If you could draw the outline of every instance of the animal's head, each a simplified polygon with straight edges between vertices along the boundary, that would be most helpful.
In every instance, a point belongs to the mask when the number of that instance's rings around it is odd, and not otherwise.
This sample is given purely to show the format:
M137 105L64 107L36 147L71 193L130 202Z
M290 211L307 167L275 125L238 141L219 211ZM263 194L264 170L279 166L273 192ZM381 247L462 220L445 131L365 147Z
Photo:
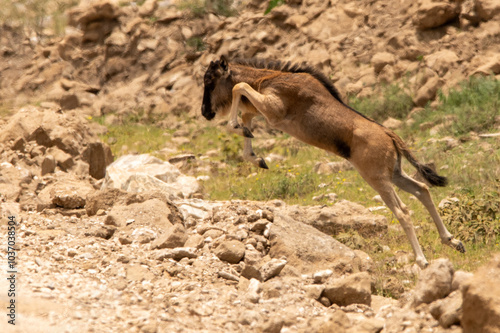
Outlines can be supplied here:
M225 56L221 56L220 60L212 61L206 71L204 77L204 92L202 106L202 114L208 121L214 118L216 114L219 100L227 98L231 98L230 91L229 89L229 96L219 96L227 94L227 87L229 80L230 74L228 62Z

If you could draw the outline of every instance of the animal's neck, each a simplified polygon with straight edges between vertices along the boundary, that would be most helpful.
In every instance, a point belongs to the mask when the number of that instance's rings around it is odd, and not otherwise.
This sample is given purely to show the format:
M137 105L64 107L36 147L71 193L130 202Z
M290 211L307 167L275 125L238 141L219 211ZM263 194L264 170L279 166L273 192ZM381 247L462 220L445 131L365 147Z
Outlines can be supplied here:
M262 81L262 80L271 75L273 75L273 71L265 69L253 68L253 67L237 65L230 66L231 73L231 77L233 85L235 85L241 82L245 82L254 88L258 90L258 87Z

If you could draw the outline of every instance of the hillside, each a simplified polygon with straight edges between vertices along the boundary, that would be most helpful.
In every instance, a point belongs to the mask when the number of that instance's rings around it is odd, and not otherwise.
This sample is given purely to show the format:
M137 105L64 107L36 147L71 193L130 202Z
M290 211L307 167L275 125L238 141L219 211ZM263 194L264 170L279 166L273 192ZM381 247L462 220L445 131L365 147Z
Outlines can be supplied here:
M298 0L278 1L124 0L0 1L0 173L1 247L17 260L2 261L3 273L13 264L19 272L15 280L1 279L0 290L16 289L16 297L1 291L0 304L5 310L15 299L16 326L0 321L1 332L384 332L498 332L500 319L498 276L500 269L500 85L500 2L487 0L443 1L342 1ZM253 128L255 153L265 158L270 170L258 169L242 160L243 138L227 133L225 118L209 122L201 116L203 76L208 64L223 55L229 58L262 58L310 64L330 78L347 104L397 132L422 162L428 163L449 180L449 186L430 190L446 226L468 249L464 255L444 246L427 211L414 196L398 192L408 209L430 267L419 269L404 231L377 194L346 161L304 144L256 119ZM413 168L405 161L404 170L415 177Z

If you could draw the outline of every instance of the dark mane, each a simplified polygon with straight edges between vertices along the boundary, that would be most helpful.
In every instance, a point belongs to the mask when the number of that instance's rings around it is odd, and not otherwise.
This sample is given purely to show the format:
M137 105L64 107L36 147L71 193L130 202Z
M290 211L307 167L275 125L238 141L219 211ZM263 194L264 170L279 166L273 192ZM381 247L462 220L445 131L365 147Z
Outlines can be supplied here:
M338 91L331 82L324 74L317 70L311 67L304 63L293 63L289 61L284 62L276 60L269 60L254 58L256 59L236 59L232 61L237 64L244 65L256 68L275 70L284 72L295 73L307 73L311 75L316 79L329 91L331 95L343 104L345 104L342 100Z
M323 73L312 67L304 63L293 63L289 61L284 62L277 60L269 60L257 58L247 59L239 59L239 58L232 61L236 64L257 68L274 70L292 73L307 73L311 75L316 79L329 91L332 96L348 108L365 118L384 127L369 117L359 112L343 102L338 91L334 86L330 79L327 78Z

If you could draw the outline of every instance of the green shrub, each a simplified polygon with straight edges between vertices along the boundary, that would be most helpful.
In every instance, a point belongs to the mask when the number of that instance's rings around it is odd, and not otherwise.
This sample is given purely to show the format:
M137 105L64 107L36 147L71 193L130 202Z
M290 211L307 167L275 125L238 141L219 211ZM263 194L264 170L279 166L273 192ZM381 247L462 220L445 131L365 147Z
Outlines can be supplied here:
M481 198L476 198L472 193L460 196L459 201L446 204L445 207L439 210L445 224L450 226L457 238L463 241L473 243L490 244L492 241L497 243L500 238L500 198L498 194L487 195Z

